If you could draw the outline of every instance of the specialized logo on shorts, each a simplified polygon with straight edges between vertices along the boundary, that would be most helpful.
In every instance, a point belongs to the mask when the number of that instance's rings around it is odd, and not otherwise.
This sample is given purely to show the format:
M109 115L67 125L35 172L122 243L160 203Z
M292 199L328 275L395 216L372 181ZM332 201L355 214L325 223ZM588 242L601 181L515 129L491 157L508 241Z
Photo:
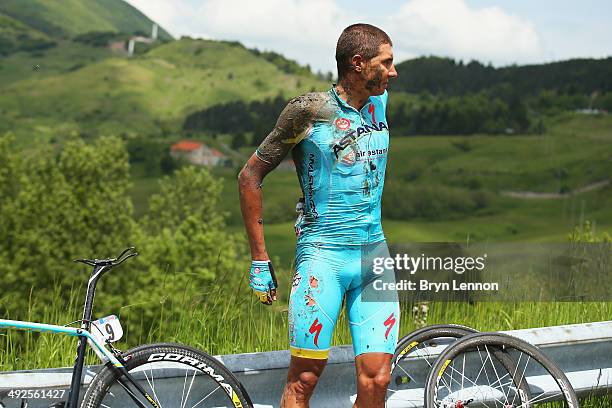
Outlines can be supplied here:
M387 339L390 331L396 322L396 320L394 316L394 313L393 313L385 320L384 325L384 326L388 326L386 331L385 334L385 339Z
M349 129L350 127L350 122L348 119L344 118L338 118L337 120L336 118L335 124L338 129L344 131Z
M318 348L318 338L323 327L322 323L319 323L318 318L312 323L312 324L309 330L310 335L311 334L315 334L314 343Z
M255 267L254 269L254 273L259 274L261 270L260 269L259 267Z

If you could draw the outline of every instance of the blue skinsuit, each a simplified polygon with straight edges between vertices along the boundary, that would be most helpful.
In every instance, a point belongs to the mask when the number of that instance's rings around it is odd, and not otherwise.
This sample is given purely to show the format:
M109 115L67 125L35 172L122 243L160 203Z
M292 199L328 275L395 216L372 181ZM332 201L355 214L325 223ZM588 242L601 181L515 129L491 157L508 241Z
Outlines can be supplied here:
M327 358L333 331L345 294L347 311L355 355L370 352L394 353L399 323L399 310L396 292L382 292L373 289L374 278L394 281L393 270L387 270L381 275L372 275L372 258L389 256L381 224L381 204L389 141L388 127L385 114L388 95L372 96L359 111L347 104L332 87L329 93L334 115L330 120L314 121L303 139L293 147L292 153L304 199L302 212L295 226L297 235L296 264L289 305L289 333L292 356L323 359Z

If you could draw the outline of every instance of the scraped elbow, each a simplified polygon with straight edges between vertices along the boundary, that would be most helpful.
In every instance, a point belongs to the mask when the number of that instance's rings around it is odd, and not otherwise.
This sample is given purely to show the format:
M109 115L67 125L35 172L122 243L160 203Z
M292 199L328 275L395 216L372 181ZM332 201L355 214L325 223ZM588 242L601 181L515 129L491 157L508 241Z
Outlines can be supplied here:
M238 181L239 191L250 186L257 186L261 184L261 177L249 167L248 162L239 173L238 176Z

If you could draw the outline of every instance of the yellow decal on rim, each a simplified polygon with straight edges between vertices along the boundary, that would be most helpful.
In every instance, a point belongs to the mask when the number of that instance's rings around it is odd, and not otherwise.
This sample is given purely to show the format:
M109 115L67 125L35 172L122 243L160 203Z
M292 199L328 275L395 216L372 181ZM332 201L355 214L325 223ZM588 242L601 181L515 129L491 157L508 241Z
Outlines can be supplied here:
M154 407L159 408L159 406L157 402L147 393L145 391L145 397Z
M232 399L233 405L234 403L235 408L243 408L243 406L236 392L233 392Z
M439 379L442 376L445 370L449 364L450 364L451 360L446 360L439 372L438 377Z
M419 343L415 341L410 344L400 352L400 355L404 355L410 351L413 348L417 345L419 344Z

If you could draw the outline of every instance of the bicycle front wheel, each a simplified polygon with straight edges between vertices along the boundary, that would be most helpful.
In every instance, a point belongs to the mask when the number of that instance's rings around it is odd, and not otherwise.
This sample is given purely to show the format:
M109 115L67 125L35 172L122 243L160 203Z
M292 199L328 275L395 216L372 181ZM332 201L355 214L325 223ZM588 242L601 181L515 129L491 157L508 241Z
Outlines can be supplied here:
M198 350L183 345L163 343L139 346L123 354L125 366L131 376L153 401L148 401L134 385L129 383L119 369L108 365L94 378L85 395L81 407L85 408L114 407L133 407L194 408L219 407L242 408L252 407L252 403L243 387L233 374L218 361L211 356Z
M466 336L456 342L441 353L429 374L426 385L425 406L429 408L462 408L466 407L515 408L578 408L579 404L575 393L565 374L547 357L536 347L512 336L499 333L480 333ZM503 364L496 357L501 351L512 359L513 365ZM520 384L525 384L529 392L521 391Z

